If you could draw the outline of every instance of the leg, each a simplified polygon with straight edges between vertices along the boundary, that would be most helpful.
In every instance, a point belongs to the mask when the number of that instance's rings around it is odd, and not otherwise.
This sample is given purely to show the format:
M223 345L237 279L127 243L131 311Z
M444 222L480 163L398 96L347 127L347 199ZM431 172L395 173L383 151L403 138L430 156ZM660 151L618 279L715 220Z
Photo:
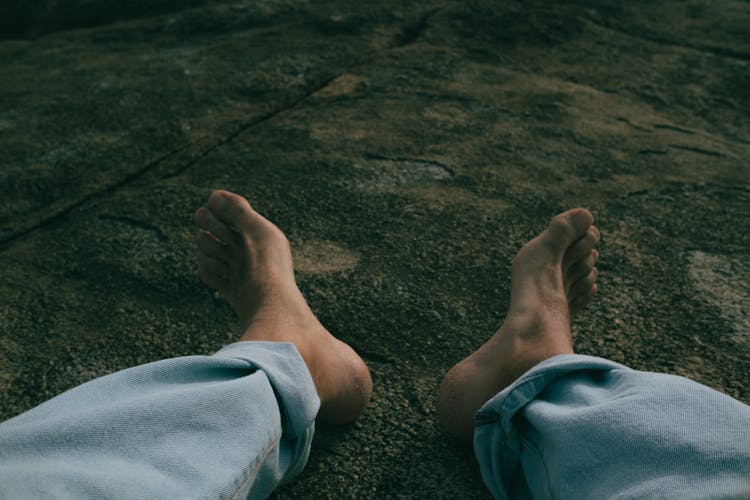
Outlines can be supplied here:
M537 365L485 404L477 414L474 448L485 483L497 498L574 499L737 499L750 498L750 407L726 395L682 377L633 370L605 359L578 355L564 355L551 358Z
M330 423L344 423L356 418L369 400L371 384L368 368L350 347L329 335L311 312L295 284L291 256L286 238L273 224L253 211L244 198L218 190L197 213L200 277L225 296L239 314L243 329L241 340L210 356L194 356L165 360L124 370L86 383L0 425L0 498L78 498L85 497L150 498L266 497L281 483L301 472L308 456L316 415Z
M467 439L474 424L474 447L485 483L496 498L750 498L750 408L729 397L681 377L635 371L607 360L573 354L569 321L596 293L594 264L598 255L593 248L599 237L588 212L578 209L553 218L549 228L521 250L513 262L511 304L506 321L495 335L477 351L456 365L445 377L439 395L439 413L448 431Z
M0 425L0 498L224 498L267 497L278 484L298 474L306 462L319 403L312 381L295 347L288 343L238 342L211 356L191 356L164 360L127 369L91 381L66 392Z

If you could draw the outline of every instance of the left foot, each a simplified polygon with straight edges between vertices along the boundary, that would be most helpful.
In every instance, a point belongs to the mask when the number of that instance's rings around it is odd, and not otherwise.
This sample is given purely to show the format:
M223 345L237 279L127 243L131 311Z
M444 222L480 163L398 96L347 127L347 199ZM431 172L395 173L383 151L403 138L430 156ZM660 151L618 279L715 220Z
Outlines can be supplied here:
M240 340L291 342L297 347L311 374L321 401L319 418L326 423L342 424L354 420L368 403L373 388L369 371L363 361L350 346L332 336L313 314L296 284L289 242L280 229L253 209L245 198L227 191L213 191L205 207L198 208L195 218L198 228L198 274L202 281L222 294L239 316L243 333Z

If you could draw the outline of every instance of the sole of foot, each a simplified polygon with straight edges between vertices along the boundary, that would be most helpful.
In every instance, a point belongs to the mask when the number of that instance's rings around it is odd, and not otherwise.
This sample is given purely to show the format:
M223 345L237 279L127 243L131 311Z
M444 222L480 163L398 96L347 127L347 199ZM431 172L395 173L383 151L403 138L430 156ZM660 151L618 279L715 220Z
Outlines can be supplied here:
M511 301L505 320L497 332L478 349L453 367L444 378L438 392L438 414L442 424L448 433L464 441L471 440L474 428L473 415L488 400L531 368L542 361L556 355L574 353L570 321L592 300L598 289L596 282L598 272L595 266L599 255L595 247L600 239L600 233L593 223L593 216L585 209L577 208L555 216L544 231L524 246L513 259L511 275Z
M198 275L203 282L220 293L235 310L242 326L241 340L290 342L296 346L309 370L321 401L318 420L332 424L345 424L355 419L369 402L372 390L371 375L365 363L350 346L331 335L316 318L296 284L292 256L288 240L280 229L253 209L246 199L228 191L218 190L212 192L206 204L196 211Z

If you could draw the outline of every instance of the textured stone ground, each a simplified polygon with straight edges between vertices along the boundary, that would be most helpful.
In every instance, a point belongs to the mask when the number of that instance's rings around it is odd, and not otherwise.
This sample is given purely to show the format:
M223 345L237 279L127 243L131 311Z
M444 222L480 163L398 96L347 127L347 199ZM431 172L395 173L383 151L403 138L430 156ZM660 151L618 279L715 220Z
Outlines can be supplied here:
M579 204L593 210L603 234L599 297L574 327L578 351L607 357L636 368L681 374L750 403L750 30L750 3L739 0L604 1L484 1L362 2L346 1L187 2L194 8L180 10L174 1L146 2L7 2L0 25L0 296L0 420L11 417L72 386L125 367L166 357L212 352L239 335L230 310L194 277L192 213L215 186L240 192L287 233L294 248L300 286L325 326L363 353L376 384L372 403L360 420L347 429L319 429L307 471L277 497L480 498L486 495L470 452L441 435L434 413L436 386L446 369L479 345L502 320L509 293L509 258L557 212Z

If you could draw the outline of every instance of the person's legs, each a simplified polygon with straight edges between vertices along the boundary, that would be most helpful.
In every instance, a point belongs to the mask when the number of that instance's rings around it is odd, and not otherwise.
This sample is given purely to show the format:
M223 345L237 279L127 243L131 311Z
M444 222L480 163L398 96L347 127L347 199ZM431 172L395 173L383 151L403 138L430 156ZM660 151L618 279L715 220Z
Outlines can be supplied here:
M241 341L226 347L212 356L193 356L160 361L118 372L86 383L0 425L0 498L70 498L93 497L140 498L266 497L278 485L302 471L308 455L316 416L329 423L345 423L357 417L369 400L372 385L367 367L350 347L331 336L316 319L296 286L288 241L274 225L253 211L244 198L219 190L197 213L200 278L223 294L239 315L243 330Z
M570 320L596 293L595 244L599 237L589 213L577 208L553 219L549 228L520 251L513 263L510 309L503 325L490 340L448 372L440 388L438 406L441 419L449 433L472 440L485 484L497 498L750 498L750 407L716 391L681 377L635 371L604 359L573 354Z

